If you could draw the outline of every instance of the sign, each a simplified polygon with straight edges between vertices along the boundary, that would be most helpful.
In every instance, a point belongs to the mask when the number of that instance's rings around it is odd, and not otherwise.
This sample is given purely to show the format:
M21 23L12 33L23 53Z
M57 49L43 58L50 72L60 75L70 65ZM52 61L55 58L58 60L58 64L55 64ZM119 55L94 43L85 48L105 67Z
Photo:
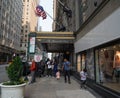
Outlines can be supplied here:
M36 33L30 33L29 36L29 42L28 47L28 51L30 54L34 54L35 52L36 44L35 46L36 42Z
M35 37L30 37L30 42L29 51L30 53L34 53L35 51Z
M30 44L35 44L35 37L30 37Z
M34 55L34 58L35 62L40 62L42 59L42 55Z

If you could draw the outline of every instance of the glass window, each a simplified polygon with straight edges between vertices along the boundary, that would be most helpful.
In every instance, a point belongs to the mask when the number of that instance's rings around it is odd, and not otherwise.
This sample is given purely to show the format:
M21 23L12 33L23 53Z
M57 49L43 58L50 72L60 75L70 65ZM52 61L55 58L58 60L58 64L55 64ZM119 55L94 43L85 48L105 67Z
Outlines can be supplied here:
M98 53L99 55L99 50L96 50L95 53L95 63L96 67L95 65L96 70L95 68L96 72L96 82L99 83L101 82L100 79L101 81L100 76L99 67L99 63L98 58L99 60Z
M98 83L101 83L102 85L115 90L120 92L120 86L119 88L120 78L120 44L118 44L116 45L107 47L99 49L100 50L96 50L96 53L95 51L97 57L96 58L98 57L98 60L96 62L97 64L96 67L97 65L96 69L98 73L98 77L96 78Z
M77 57L77 72L80 72L81 70L81 56L79 54Z
M26 33L25 36L26 37L27 37Z
M83 69L86 68L86 57L85 53L81 53L77 55L77 72L79 72Z
M82 54L82 65L81 69L84 69L85 67L85 61L86 57L85 54Z
M20 44L20 47L22 47L22 44Z
M26 21L26 24L28 24L28 21Z
M89 49L91 50L87 50L86 55L86 65L87 71L89 78L94 79L95 78L94 73L95 75L94 70L94 53L93 49Z

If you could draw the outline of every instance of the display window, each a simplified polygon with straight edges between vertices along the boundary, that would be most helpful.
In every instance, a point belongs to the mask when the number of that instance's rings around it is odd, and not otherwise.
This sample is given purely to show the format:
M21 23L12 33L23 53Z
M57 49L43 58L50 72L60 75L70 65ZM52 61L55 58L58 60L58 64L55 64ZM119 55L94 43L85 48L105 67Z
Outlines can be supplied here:
M77 72L79 72L85 68L86 64L85 65L86 61L86 55L83 53L81 53L77 55Z
M80 72L81 70L81 56L79 54L77 57L77 72Z
M95 55L96 63L95 61L96 65L95 63L96 69L96 82L100 83L102 85L112 89L116 91L120 92L120 44L116 44L118 45L115 45L107 47L102 48L95 51Z
M93 49L89 49L91 50L87 50L86 55L86 65L88 76L89 78L94 79L95 77L94 73L95 75L94 71L95 67L94 66L94 54Z
M82 59L81 64L82 64L81 68L82 70L86 67L85 66L86 61L85 63L86 59L86 55L84 54L82 54Z
M94 80L95 78L95 73L94 69L95 71L94 62L94 54L93 49L89 49L91 50L87 50L86 52L83 52L77 55L77 72L79 72L84 69L87 69L88 76L89 78Z

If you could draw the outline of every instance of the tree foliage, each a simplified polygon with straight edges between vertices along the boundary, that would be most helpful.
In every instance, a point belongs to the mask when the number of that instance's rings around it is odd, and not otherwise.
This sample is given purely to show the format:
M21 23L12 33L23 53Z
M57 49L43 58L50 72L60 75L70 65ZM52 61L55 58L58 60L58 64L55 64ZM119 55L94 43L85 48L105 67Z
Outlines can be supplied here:
M10 80L9 84L10 84L13 85L11 84L15 85L23 83L22 78L21 80L23 67L22 62L20 58L20 56L19 58L18 56L14 58L12 63L6 68L8 76Z

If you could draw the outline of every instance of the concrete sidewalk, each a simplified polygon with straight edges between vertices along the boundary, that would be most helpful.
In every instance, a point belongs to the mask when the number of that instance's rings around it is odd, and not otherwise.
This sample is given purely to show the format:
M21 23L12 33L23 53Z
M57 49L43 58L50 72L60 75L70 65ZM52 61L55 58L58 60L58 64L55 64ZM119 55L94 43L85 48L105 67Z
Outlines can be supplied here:
M56 80L56 78L52 77L43 77L41 78L37 78L35 83L31 84L26 86L25 91L25 98L103 98L101 97L89 88L85 89L87 90L83 89L80 89L80 85L75 81L74 77L71 77L71 84L65 83L64 84L64 80L62 76L60 80Z

